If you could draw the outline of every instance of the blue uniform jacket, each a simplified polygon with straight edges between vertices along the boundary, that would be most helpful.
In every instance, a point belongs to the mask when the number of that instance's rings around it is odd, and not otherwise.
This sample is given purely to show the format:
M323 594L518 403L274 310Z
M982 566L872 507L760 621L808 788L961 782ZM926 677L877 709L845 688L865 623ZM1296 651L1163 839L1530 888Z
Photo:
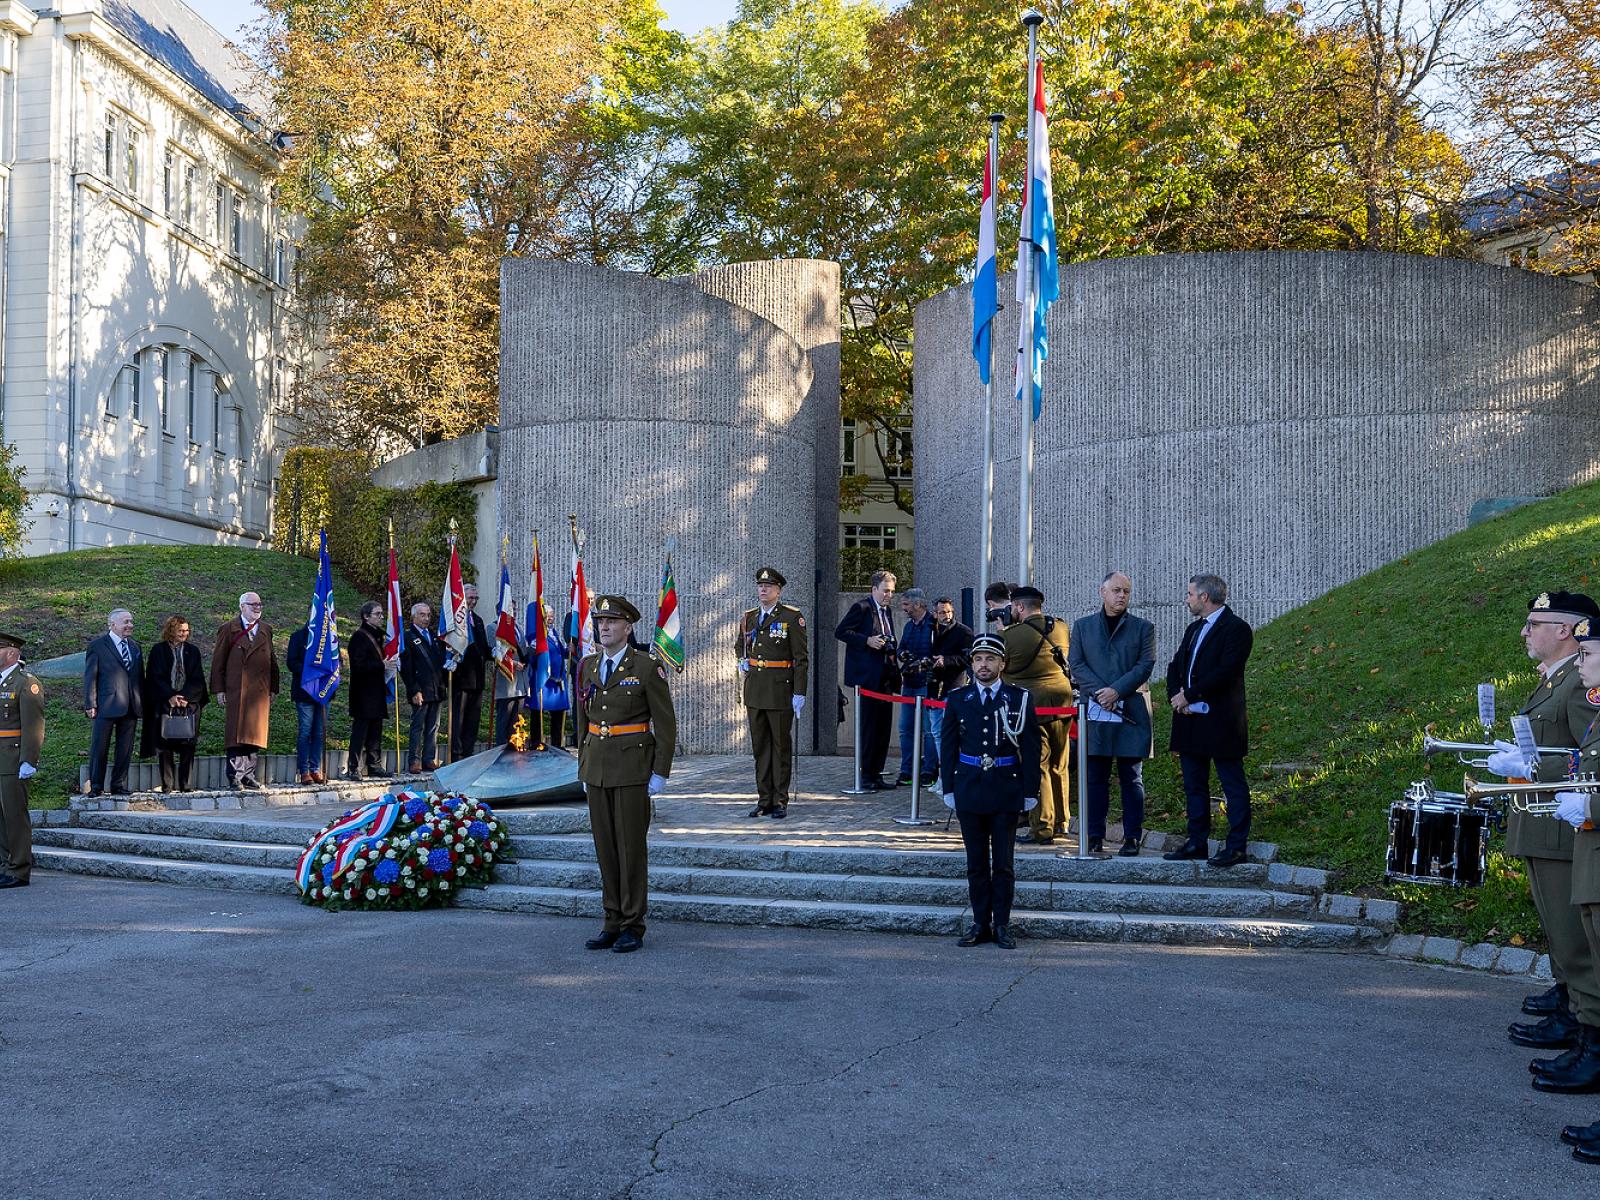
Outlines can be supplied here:
M1025 798L1039 797L1041 774L1041 735L1032 697L1026 689L1002 682L990 712L985 715L976 683L956 690L947 699L940 737L940 777L947 792L954 791L956 810L980 813L1021 812ZM1021 724L1013 742L1006 727L1015 728ZM993 761L987 770L983 764L985 757Z

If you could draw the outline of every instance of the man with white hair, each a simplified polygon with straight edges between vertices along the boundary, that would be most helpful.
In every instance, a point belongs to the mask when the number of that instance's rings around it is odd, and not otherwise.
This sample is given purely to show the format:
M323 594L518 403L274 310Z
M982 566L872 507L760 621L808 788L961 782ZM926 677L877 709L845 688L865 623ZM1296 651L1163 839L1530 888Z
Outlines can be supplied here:
M133 751L136 726L141 713L142 683L144 668L142 650L132 637L133 617L129 610L117 607L108 614L106 632L91 640L85 650L83 709L92 724L88 795L97 795L107 790L113 795L128 795L128 774ZM110 781L107 789L108 754L110 758Z
M239 597L239 614L217 631L210 675L211 692L226 711L225 743L228 757L227 771L230 784L248 790L265 790L257 775L260 751L267 746L271 700L280 690L280 673L273 643L274 629L262 620L263 604L258 594L248 591Z

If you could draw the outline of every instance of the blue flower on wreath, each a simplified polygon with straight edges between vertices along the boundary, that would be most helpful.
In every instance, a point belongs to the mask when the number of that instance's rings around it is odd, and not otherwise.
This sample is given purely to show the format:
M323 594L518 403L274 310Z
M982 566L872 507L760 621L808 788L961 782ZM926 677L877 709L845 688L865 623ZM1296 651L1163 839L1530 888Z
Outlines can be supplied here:
M383 859L374 870L374 879L380 884L392 884L400 878L400 868L397 861L390 859Z
M405 802L404 809L406 816L413 821L419 820L428 810L428 804L424 799L414 798Z
M481 820L475 820L468 825L468 835L476 839L483 840L489 835L489 827L487 823Z
M441 807L448 809L454 809L459 805L460 801L457 797L447 797L441 800Z
M334 864L331 861L323 866L321 873L324 885L331 884L334 874Z
M436 874L445 874L451 869L451 858L447 849L437 848L430 852L427 859L428 869Z

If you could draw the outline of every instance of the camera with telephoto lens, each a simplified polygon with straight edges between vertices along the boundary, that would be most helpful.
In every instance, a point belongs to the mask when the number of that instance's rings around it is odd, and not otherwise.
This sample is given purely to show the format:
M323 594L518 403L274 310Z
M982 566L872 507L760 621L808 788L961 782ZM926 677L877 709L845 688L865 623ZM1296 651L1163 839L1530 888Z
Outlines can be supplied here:
M921 676L929 674L934 668L934 659L930 656L914 658L910 650L900 650L897 659L902 675L915 676Z
M986 622L998 622L1004 628L1015 622L1015 618L1011 609L1008 605L986 610L985 616Z

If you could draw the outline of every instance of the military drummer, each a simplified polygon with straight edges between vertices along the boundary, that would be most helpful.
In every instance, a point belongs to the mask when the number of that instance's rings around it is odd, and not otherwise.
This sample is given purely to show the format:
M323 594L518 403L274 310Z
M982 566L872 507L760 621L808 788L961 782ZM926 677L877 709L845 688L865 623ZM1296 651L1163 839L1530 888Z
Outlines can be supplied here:
M675 713L664 666L630 643L631 630L641 614L626 598L602 594L592 604L600 649L583 660L579 673L576 722L580 779L585 785L603 893L604 925L602 932L586 942L587 949L625 953L642 948L648 892L647 833L651 819L651 797L660 792L670 773L676 738Z
M20 667L22 640L0 633L0 851L6 859L6 872L0 875L0 889L28 886L32 862L28 790L28 780L35 774L42 754L45 732L43 691L38 679Z
M786 818L790 795L794 725L804 707L809 669L808 638L805 619L798 609L780 601L786 578L774 568L762 568L755 577L758 606L745 611L734 649L743 678L743 692L756 770L758 800L748 817Z

